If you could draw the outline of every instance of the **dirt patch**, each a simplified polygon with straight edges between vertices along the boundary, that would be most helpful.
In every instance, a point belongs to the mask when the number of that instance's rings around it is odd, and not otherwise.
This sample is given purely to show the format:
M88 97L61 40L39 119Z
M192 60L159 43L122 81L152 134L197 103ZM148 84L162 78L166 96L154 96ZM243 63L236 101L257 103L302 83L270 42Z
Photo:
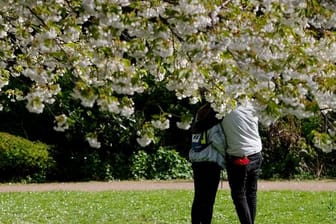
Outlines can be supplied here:
M32 192L55 191L89 191L93 192L102 191L111 191L134 190L162 190L193 189L193 181L112 181L110 182L78 182L56 183L32 184L0 184L0 192ZM310 191L336 191L336 180L307 181L265 181L261 180L259 183L259 190L263 191L280 190ZM221 189L228 190L229 188L227 181L221 181L219 188Z

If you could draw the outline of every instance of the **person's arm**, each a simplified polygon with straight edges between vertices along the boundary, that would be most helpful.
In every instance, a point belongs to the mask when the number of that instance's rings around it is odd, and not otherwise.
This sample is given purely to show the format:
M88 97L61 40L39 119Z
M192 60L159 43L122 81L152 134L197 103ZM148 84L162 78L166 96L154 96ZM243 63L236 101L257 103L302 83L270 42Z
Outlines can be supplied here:
M225 136L221 127L221 124L218 124L208 130L208 137L209 141L214 149L220 153L220 154L225 155L225 151L227 147Z

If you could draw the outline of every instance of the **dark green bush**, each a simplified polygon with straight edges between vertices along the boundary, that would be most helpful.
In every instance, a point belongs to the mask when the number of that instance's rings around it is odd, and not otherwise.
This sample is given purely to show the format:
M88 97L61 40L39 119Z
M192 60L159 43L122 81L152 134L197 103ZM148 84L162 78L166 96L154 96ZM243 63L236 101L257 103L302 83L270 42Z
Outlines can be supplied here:
M131 174L134 179L158 179L162 180L173 179L189 179L192 177L192 173L190 163L187 159L181 156L176 150L162 147L161 147L154 153L149 154L142 150L141 150L133 154L131 161Z
M307 121L299 120L293 117L287 116L278 121L268 128L261 128L261 132L263 143L263 155L264 159L262 169L262 173L261 177L265 179L276 178L280 178L291 179L295 178L304 179L308 179L326 177L335 177L335 157L336 151L326 153L321 150L314 147L309 141L307 136L310 132L306 126L314 124L310 120L307 125Z
M293 178L299 175L314 175L306 170L304 172L303 168L307 162L313 159L313 150L305 144L305 139L300 136L300 127L294 119L291 117L278 121L262 133L263 145L263 155L264 159L262 169L262 178L268 179L269 178L284 178L288 179Z
M48 172L53 168L54 164L54 159L49 155L50 146L40 142L33 142L23 138L11 135L11 134L0 132L0 173L1 171L0 181L5 182L42 182L46 180Z

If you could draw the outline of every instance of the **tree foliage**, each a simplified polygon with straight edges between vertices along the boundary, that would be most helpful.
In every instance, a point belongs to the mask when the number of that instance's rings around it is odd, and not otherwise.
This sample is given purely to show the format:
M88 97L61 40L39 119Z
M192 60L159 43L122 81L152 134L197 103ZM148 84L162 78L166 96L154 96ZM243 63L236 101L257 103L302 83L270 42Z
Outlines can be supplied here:
M199 88L207 89L206 97L220 117L247 100L252 101L259 112L260 119L266 126L284 115L294 115L299 118L306 118L321 113L325 116L325 130L313 130L315 145L329 151L335 148L335 119L331 115L335 112L336 72L336 6L333 1L323 0L248 1L242 0L212 1L196 0L164 1L160 0L147 1L113 0L52 0L48 1L26 0L2 0L0 5L0 104L3 111L10 110L13 103L24 103L30 112L54 114L56 131L69 131L88 118L94 118L96 110L121 124L118 129L137 129L138 143L144 146L156 141L157 132L171 127L170 121L174 120L179 128L188 129L192 119L189 107L159 107L149 116L139 116L137 96L151 93L159 86L175 95L178 100L187 100L191 105L200 101ZM100 135L104 135L106 124L92 122L83 134L92 147L101 147Z

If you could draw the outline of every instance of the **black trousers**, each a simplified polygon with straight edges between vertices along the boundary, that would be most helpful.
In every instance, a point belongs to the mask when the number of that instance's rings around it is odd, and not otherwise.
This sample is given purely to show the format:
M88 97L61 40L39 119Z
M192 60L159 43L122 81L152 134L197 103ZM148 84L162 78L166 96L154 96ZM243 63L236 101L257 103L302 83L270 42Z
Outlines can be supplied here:
M260 168L262 161L262 157L261 152L248 157L250 161L248 165L237 165L233 163L236 158L228 156L226 158L227 162L226 165L229 185L231 190L231 196L238 216L241 224L253 224L256 216L257 200L257 183L259 178Z
M220 179L220 175L221 167L217 163L211 162L196 162L192 164L194 183L194 197L191 212L191 216L192 224L210 224L212 219L213 212L213 208L219 183Z

